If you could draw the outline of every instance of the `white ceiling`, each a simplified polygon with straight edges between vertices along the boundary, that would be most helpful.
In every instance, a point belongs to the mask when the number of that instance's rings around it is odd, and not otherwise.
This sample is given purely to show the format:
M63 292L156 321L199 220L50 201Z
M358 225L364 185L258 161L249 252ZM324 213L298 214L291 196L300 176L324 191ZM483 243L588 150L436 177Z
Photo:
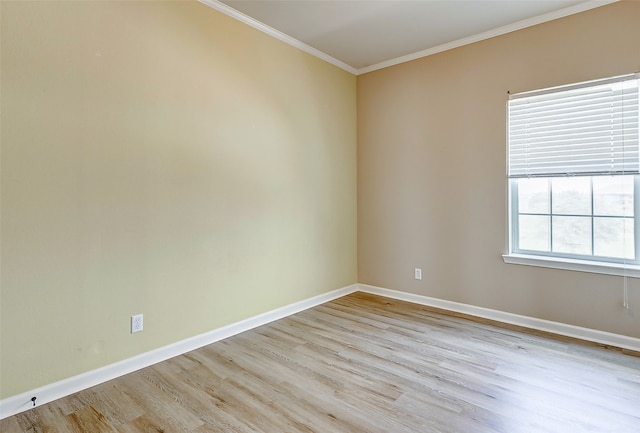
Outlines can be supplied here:
M201 0L202 2L347 70L356 74L370 71L498 35L607 4L617 0L370 0Z

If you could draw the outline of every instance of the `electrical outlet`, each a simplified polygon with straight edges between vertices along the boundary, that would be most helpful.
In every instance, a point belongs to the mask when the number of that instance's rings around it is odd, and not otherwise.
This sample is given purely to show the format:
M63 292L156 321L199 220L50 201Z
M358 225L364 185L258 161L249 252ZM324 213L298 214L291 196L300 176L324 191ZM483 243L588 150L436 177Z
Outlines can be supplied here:
M140 332L143 330L143 314L137 314L139 315L135 315L131 316L131 333L135 333Z
M422 278L422 270L419 268L415 268L414 278L417 280L421 280Z

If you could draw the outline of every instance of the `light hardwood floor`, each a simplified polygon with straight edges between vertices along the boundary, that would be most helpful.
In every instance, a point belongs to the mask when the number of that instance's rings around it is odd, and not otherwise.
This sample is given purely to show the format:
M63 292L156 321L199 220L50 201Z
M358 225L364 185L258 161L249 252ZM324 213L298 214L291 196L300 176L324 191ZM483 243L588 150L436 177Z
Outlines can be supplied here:
M640 433L640 357L586 343L540 335L400 301L358 292L34 409L0 421L0 432L54 432L58 433L225 432L392 432L583 433Z

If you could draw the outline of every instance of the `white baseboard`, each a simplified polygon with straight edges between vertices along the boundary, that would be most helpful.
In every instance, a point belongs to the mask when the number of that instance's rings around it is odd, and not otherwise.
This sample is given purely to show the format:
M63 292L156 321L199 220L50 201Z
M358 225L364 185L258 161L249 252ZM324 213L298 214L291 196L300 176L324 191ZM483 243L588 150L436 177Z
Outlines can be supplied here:
M410 302L474 316L537 330L611 346L640 352L640 339L622 335L551 321L465 304L378 287L364 284L357 284L358 291Z
M0 420L30 409L34 406L30 398L37 397L36 403L39 406L99 384L196 349L271 322L357 291L357 284L349 286L294 303L190 338L171 344L113 364L10 397L0 400Z
M163 347L116 363L13 396L0 401L0 420L30 409L34 406L30 398L37 396L37 406L47 403L157 363L271 322L358 291L433 307L533 329L640 352L640 339L546 320L540 319L419 295L363 284L354 284L252 317Z

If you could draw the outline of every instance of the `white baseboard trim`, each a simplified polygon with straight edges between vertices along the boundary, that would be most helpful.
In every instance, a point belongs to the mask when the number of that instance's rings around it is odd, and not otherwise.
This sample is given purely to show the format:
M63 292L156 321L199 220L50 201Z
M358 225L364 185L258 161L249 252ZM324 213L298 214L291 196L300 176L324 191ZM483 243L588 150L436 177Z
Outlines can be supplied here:
M38 406L47 403L149 366L260 326L341 297L357 291L357 284L349 286L294 303L232 324L171 344L107 366L72 377L0 400L0 420L30 409L34 406L30 398L37 397L36 402Z
M163 347L119 362L4 399L0 401L0 420L30 409L34 406L30 399L36 395L38 406L133 372L143 368L213 343L349 294L359 291L492 320L579 339L640 352L640 339L622 335L519 315L496 310L363 284L354 284L349 286L294 303Z
M526 316L450 301L363 284L357 284L358 291L387 297L474 316L514 325L597 343L640 352L640 339L623 335L612 333Z

